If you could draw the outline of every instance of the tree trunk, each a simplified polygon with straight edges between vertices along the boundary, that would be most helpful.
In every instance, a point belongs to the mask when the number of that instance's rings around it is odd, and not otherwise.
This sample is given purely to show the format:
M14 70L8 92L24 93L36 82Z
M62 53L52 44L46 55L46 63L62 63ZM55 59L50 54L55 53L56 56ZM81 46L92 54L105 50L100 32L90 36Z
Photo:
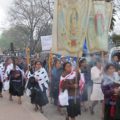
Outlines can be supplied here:
M34 41L33 36L33 30L31 30L30 38L30 42L29 46L30 48L30 53L34 54L33 53L33 45Z

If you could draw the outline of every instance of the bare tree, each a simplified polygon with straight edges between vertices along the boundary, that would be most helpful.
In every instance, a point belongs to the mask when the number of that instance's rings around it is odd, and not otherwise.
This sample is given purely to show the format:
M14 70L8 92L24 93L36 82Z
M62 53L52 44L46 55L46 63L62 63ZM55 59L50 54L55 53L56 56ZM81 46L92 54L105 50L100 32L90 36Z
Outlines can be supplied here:
M42 30L46 25L46 24L51 23L51 22L53 18L53 2L55 1L51 0L15 0L15 1L10 11L11 21L12 23L19 25L19 24L22 25L26 25L29 30L29 43L30 43L29 45L31 49L32 50L33 50L33 46L34 40L38 39L38 37Z
M112 1L113 7L113 14L110 28L112 29L110 30L113 30L115 25L116 20L116 16L120 21L120 0L109 0Z
M114 5L116 12L116 14L119 20L120 20L120 0L114 0Z

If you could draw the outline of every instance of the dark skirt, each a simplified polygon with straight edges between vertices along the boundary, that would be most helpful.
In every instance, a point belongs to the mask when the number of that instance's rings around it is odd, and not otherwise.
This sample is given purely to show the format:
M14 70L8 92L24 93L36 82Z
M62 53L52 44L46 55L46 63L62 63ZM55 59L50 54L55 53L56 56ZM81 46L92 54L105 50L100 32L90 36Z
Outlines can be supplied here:
M115 120L110 117L110 112L111 106L109 105L105 105L104 114L104 120Z
M24 92L24 86L22 82L22 80L10 80L10 84L9 93L13 96L20 96L18 97L23 96Z
M54 105L58 105L58 101L59 91L58 89L54 89L53 93Z
M81 95L81 102L84 102L88 101L88 86L89 85L85 84L83 92Z
M105 105L104 114L104 120L120 120L120 118L117 117L117 115L115 115L115 118L111 118L110 113L111 109L111 105ZM120 115L120 112L119 113Z
M69 102L69 106L67 108L67 112L69 117L74 118L79 115L81 114L80 103L80 99L78 99L77 98L76 103L74 99L70 99Z
M0 80L0 93L2 93L3 84Z
M48 102L48 98L46 94L46 91L42 92L40 89L36 88L32 88L31 91L31 96L30 94L31 99L31 103L37 105L41 106L41 107L46 105L47 103L48 105L49 100Z

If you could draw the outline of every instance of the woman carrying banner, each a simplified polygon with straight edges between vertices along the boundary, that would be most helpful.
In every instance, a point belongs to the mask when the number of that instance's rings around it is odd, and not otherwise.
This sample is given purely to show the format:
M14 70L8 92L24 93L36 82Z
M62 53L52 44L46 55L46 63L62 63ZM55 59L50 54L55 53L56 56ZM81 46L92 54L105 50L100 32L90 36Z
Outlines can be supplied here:
M105 100L104 101L105 105L104 110L104 120L120 120L120 78L116 72L115 74L115 66L112 64L108 64L107 66L106 64L105 70L105 74L103 78L102 84L102 88L104 95Z
M78 73L74 71L72 71L72 67L71 63L67 62L63 65L63 69L64 71L61 77L60 84L60 90L59 101L61 106L60 97L61 93L67 90L68 92L68 104L66 104L67 108L67 115L66 120L75 120L75 117L81 114L80 105L80 91L79 87L80 73ZM67 97L67 94L66 95Z
M42 107L46 105L47 103L48 105L48 100L47 95L48 85L49 79L47 73L43 67L42 69L42 65L40 61L36 61L38 62L35 62L35 70L31 77L30 76L29 81L27 87L31 92L30 96L31 98L31 103L35 105L35 111L38 111L40 108L40 112L43 113L43 109Z

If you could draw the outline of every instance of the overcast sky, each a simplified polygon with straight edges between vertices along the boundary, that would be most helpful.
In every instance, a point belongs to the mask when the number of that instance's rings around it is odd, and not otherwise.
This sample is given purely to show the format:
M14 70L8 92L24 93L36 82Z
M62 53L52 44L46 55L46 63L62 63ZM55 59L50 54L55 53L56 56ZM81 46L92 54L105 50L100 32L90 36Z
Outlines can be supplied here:
M8 24L7 18L8 14L9 7L10 7L13 1L14 0L0 0L0 32L4 29L2 28L6 28Z
M3 32L4 27L5 29L8 28L9 23L8 22L7 15L8 17L8 12L9 8L14 0L0 0L0 35L2 30ZM120 33L120 20L117 19L116 25L115 28L115 32Z

